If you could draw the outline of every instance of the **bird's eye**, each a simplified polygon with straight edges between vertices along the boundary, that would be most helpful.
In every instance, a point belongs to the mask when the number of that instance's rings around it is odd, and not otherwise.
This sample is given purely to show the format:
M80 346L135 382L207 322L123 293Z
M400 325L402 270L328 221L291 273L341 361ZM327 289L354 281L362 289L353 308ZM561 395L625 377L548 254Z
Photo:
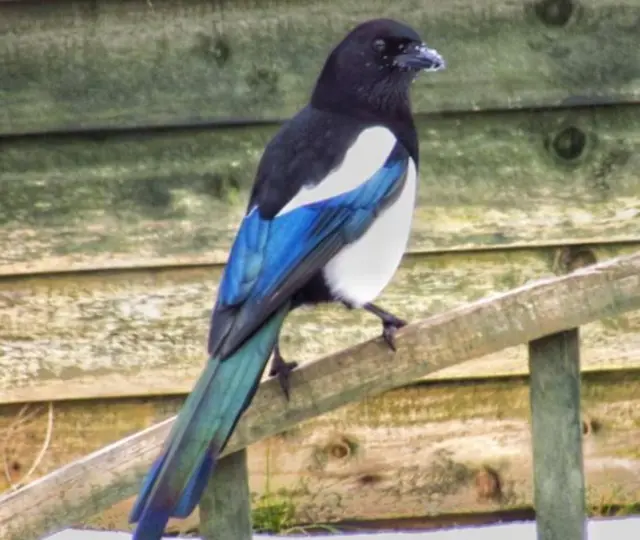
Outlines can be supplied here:
M381 53L386 49L386 42L381 38L377 38L372 42L372 46L373 48L376 52Z

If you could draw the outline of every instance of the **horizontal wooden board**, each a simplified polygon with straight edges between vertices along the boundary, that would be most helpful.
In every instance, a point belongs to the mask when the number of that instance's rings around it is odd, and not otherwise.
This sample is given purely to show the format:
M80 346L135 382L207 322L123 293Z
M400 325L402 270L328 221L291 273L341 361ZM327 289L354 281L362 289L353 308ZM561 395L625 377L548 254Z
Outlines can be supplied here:
M0 160L0 274L136 266L224 262L247 200L257 162L275 126L262 127L73 137L40 137L3 142ZM594 109L450 115L419 119L421 145L421 184L410 249L415 252L509 246L640 240L640 105Z
M458 514L497 511L532 505L530 436L528 384L522 377L495 382L476 382L472 384L431 384L393 391L343 408L249 447L250 488L257 497L254 503L254 524L259 527L282 519L284 526L302 522L325 523L340 520L396 518L453 513ZM49 423L47 406L33 404L20 416L21 405L0 407L0 432L8 435L2 453L8 476L16 483L42 453L34 478L173 414L182 402L182 396L169 398L139 399L55 403L50 441L43 453ZM611 505L629 506L640 501L640 371L585 374L582 389L582 407L586 431L584 449L589 502L596 515ZM131 499L89 522L93 526L124 530ZM194 520L173 523L172 529L193 526ZM0 491L8 487L5 475L0 474Z
M210 268L37 277L0 281L0 403L137 395L152 395L188 392L202 367L209 316L221 269ZM380 304L403 318L415 320L500 291L506 291L532 280L564 272L565 253L550 249L499 251L406 257L394 280L380 298ZM380 334L378 319L362 310L349 311L336 305L294 311L285 323L282 340L283 352L303 363ZM586 325L581 331L583 368L588 370L640 366L640 313L633 312ZM436 373L430 378L483 377L527 372L525 347L516 347ZM639 246L582 249L570 257L575 261L600 261L637 250Z
M637 100L640 95L640 58L636 53L640 0L539 0L523 2L504 0L360 1L256 0L236 2L193 0L121 0L65 0L54 2L0 3L0 64L3 70L0 85L0 133L32 132L93 126L159 125L206 120L273 118L287 118L305 103L326 55L347 30L365 19L384 16L409 21L448 61L448 71L422 77L413 89L416 108L421 112L559 105L563 103L605 103Z

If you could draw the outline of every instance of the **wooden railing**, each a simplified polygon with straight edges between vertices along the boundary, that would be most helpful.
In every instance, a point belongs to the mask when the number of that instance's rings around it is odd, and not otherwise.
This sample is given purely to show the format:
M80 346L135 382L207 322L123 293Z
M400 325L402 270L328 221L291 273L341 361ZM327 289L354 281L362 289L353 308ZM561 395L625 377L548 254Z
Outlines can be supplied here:
M640 253L579 269L565 276L536 281L506 293L489 297L410 325L400 332L395 355L375 339L303 366L293 376L292 401L285 403L274 380L262 384L251 406L240 422L201 503L201 529L204 539L246 540L252 536L245 450L248 445L345 404L404 385L443 368L522 343L529 343L535 498L540 539L583 540L585 533L585 486L581 451L580 380L578 327L595 320L640 308ZM135 493L145 471L157 453L173 422L173 417L66 466L22 488L0 497L0 537L6 540L34 540L82 520Z

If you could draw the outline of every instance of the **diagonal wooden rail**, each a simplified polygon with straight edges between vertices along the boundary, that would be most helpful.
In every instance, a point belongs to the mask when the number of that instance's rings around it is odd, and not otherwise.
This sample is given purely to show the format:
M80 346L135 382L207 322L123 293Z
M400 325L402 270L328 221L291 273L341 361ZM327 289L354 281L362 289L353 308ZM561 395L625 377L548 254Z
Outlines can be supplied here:
M536 281L503 294L495 295L410 325L398 333L398 351L394 355L378 340L371 340L306 365L294 373L291 403L286 404L275 381L268 381L262 384L250 408L242 418L225 454L236 452L263 438L286 430L301 422L357 400L409 383L432 372L512 346L530 342L532 372L537 361L560 362L557 375L569 384L560 384L550 391L561 394L567 390L574 395L576 382L577 327L601 318L640 308L640 253L584 268L565 276ZM60 469L16 491L0 497L0 538L7 540L35 540L87 518L134 494L144 473L157 454L173 422L171 418ZM552 407L533 417L534 431L548 429L550 416L557 413ZM532 375L533 401L541 401L535 395L545 391L545 377ZM566 331L564 346L549 345L544 336ZM536 484L536 503L550 500L546 486ZM573 518L574 531L582 531L580 523L584 518L580 505ZM534 441L534 452L543 456L551 447L537 449ZM583 478L579 478L573 491L579 495ZM575 426L575 418L569 415L566 426ZM579 455L576 462L581 469L581 459ZM574 403L572 415L578 414ZM560 515L554 518L556 522L564 517Z

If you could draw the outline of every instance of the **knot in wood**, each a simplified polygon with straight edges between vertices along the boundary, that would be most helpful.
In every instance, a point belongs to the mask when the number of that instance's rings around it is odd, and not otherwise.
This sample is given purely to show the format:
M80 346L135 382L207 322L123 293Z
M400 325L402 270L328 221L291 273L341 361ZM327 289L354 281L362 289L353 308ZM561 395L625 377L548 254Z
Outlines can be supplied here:
M581 419L582 429L582 433L584 437L588 437L594 434L598 431L599 427L599 423L594 419L588 415L583 414Z
M483 467L476 475L475 480L476 490L478 499L485 500L496 500L500 499L502 494L500 477L496 471L489 467Z
M570 21L575 10L575 4L573 0L541 0L536 3L534 8L537 16L545 25L557 27L563 27Z
M357 447L357 443L346 436L339 436L327 443L324 450L326 455L330 458L340 460L348 459L354 454Z
M583 154L587 144L587 134L580 128L572 125L564 128L555 134L551 140L550 149L557 157L564 161L571 162L579 159Z
M572 246L565 246L559 249L556 253L553 268L554 272L558 274L568 274L580 268L590 266L597 263L597 258L593 250L585 246L576 245Z

